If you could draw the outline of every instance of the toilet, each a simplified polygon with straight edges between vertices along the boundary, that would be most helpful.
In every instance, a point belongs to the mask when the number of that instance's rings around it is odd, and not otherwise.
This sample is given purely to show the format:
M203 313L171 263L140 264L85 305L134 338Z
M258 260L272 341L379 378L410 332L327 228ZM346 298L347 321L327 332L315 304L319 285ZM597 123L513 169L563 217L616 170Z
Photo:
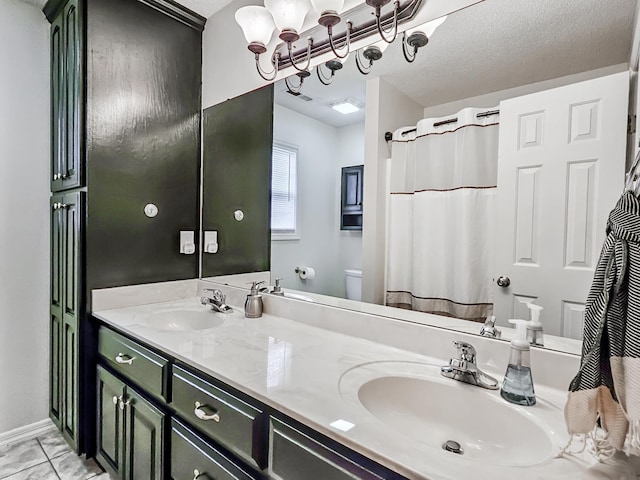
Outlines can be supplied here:
M362 275L362 271L357 269L348 269L344 271L345 275L346 291L346 298L354 300L361 301L361 293Z

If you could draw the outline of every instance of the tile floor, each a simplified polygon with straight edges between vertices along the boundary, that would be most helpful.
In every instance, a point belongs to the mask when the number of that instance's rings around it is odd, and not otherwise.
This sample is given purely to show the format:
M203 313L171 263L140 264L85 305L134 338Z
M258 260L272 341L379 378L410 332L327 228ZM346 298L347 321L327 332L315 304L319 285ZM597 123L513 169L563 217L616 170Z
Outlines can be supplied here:
M86 460L82 457L77 456L69 447L59 432L55 431L37 438L0 447L0 480L111 480L110 476L104 472L94 460Z

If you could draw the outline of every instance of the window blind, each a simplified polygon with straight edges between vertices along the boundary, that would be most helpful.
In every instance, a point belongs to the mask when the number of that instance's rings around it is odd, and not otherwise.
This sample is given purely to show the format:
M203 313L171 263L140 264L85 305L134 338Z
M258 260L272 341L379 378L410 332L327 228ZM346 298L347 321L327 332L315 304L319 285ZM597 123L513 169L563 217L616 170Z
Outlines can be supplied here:
M297 177L296 172L297 150L280 145L274 144L272 151L271 216L271 229L273 233L280 234L296 234L296 229Z

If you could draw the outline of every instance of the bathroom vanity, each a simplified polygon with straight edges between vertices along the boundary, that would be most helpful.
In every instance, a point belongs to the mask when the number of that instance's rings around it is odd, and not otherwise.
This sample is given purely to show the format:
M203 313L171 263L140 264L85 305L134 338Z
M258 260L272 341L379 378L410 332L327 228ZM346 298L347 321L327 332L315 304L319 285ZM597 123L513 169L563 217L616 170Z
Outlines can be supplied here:
M94 318L99 324L98 399L98 461L117 478L156 479L228 478L331 479L461 479L473 468L475 478L591 478L590 468L604 469L619 478L635 478L625 457L602 467L589 458L553 459L568 439L561 414L566 394L562 385L578 366L578 356L533 349L532 358L538 405L524 408L506 402L495 392L441 377L440 368L454 352L452 339L471 341L477 348L481 368L501 378L508 357L505 343L282 297L265 296L265 315L256 319L245 318L241 306L247 291L220 285L234 311L225 315L200 304L199 295L212 284L195 280L170 293L165 285L160 296L157 285L125 287L94 292ZM461 444L463 455L442 449L448 439ZM370 332L360 338L346 334L352 328Z

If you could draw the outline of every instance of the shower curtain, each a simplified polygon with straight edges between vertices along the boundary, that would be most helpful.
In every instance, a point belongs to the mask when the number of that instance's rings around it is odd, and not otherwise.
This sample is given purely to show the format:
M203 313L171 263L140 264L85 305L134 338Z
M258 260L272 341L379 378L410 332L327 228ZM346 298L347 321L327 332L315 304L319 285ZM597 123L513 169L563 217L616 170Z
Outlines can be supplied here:
M445 119L424 119L417 124L416 131L403 135L407 128L399 129L393 136L390 170L387 227L386 305L481 322L493 311L491 270L494 227L494 199L497 180L498 136L498 115L476 117L478 113L494 109L466 108L458 112L456 123L439 124Z

